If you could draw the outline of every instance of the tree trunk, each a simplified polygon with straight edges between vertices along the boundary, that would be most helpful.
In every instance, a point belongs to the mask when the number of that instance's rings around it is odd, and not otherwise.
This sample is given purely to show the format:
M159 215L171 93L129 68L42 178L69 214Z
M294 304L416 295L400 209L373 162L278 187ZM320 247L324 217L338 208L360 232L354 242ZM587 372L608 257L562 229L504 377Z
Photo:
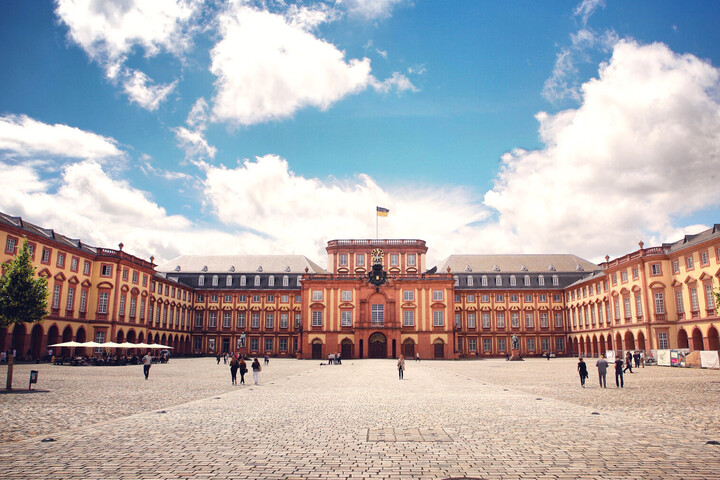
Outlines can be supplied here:
M6 389L8 390L12 390L13 369L14 361L14 356L12 353L12 349L9 353L8 358L8 367L7 374Z

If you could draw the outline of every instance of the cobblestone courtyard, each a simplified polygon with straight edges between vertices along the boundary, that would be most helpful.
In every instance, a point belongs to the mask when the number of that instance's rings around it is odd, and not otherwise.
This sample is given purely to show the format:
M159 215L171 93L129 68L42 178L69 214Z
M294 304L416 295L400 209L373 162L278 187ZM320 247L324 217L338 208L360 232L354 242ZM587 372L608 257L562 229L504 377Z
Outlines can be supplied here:
M228 367L210 358L171 360L170 364L152 366L149 382L143 379L141 366L115 367L75 367L47 365L16 365L14 388L26 389L30 369L39 369L37 392L0 394L0 470L6 479L173 479L196 478L269 479L443 479L453 477L522 479L720 479L720 445L706 443L720 440L720 371L650 367L626 375L625 389L616 389L611 373L607 389L598 388L594 360L588 362L591 375L586 389L580 387L573 359L529 360L520 363L501 360L408 362L404 381L398 381L394 360L345 361L341 366L320 366L318 361L274 360L261 372L261 386L231 386ZM5 379L6 367L1 366L0 379Z

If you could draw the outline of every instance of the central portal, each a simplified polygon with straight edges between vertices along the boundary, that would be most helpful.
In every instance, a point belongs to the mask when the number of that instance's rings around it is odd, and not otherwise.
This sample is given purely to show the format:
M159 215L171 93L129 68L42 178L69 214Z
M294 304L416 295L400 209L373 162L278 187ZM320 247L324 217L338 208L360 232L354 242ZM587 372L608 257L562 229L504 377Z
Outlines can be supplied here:
M387 340L384 334L378 332L371 335L368 342L369 343L368 354L368 358L387 358Z

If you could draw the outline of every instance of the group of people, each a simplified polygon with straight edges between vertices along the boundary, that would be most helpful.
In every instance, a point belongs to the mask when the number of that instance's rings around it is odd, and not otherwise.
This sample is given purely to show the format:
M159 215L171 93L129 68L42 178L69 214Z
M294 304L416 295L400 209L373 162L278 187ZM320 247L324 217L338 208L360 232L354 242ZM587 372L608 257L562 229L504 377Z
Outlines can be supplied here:
M638 352L632 353L628 351L624 358L616 358L613 364L615 369L615 379L617 388L624 388L624 373L628 371L632 374L633 361L636 367L640 367L641 361L641 354ZM607 388L606 381L606 376L609 363L602 354L595 364L598 370L600 388ZM581 356L576 367L580 377L581 388L585 388L585 382L589 375L586 363Z
M338 365L342 364L341 354L339 352L337 353L332 353L328 354L328 364L331 365L335 364Z
M230 354L230 364L231 380L233 385L238 385L237 380L237 373L240 372L240 384L245 384L245 374L249 371L246 362L247 357L245 355L237 354ZM262 369L262 367L257 357L255 357L251 364L251 369L252 369L254 385L259 385L259 374ZM269 358L265 357L265 365L269 364Z

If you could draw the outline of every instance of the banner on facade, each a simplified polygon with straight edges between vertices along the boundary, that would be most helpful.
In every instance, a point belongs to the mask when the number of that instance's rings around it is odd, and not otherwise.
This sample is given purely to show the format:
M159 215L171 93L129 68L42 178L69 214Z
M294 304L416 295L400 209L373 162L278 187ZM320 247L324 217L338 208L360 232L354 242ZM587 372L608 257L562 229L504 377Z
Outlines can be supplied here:
M704 368L716 369L720 369L720 357L717 351L700 351L701 363L701 367Z
M657 350L656 352L657 365L662 366L670 366L671 364L671 355L670 357L671 351L669 350Z

